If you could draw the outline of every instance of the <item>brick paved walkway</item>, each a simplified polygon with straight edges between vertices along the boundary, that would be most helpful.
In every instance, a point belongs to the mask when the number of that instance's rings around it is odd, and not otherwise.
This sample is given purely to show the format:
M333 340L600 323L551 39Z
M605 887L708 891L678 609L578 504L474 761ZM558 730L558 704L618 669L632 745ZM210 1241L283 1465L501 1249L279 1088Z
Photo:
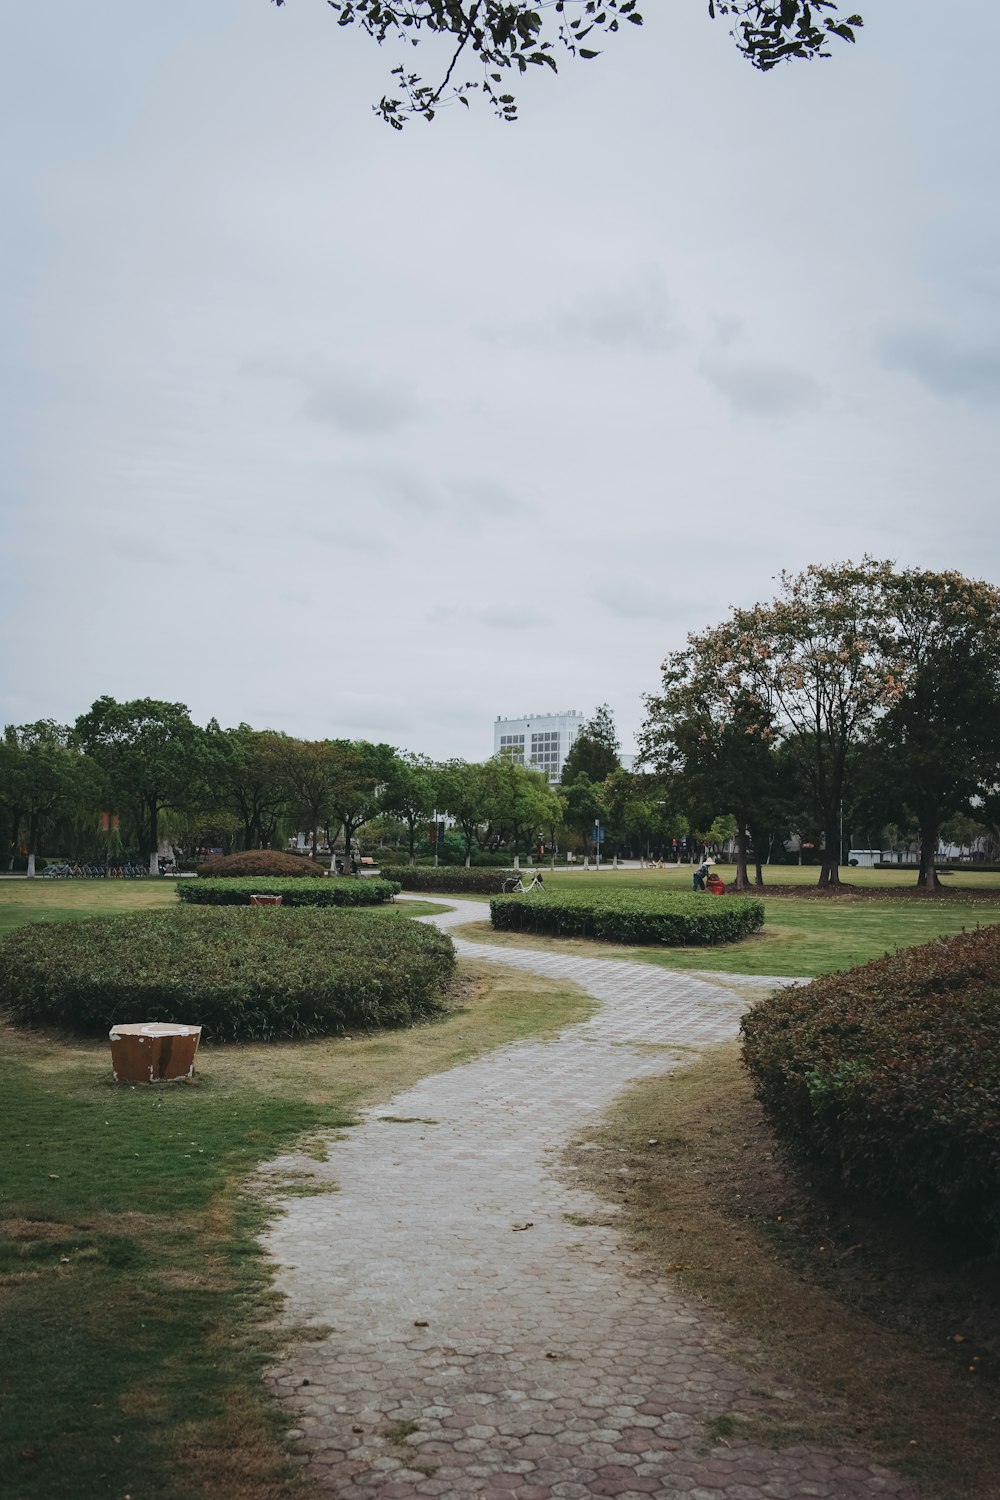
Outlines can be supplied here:
M313 1324L330 1332L297 1348L269 1377L270 1388L287 1413L294 1448L308 1481L342 1500L378 1500L479 1495L524 1500L585 1500L593 1495L668 1500L843 1500L890 1494L913 1500L913 1488L857 1453L801 1446L778 1451L733 1437L713 1438L712 1421L732 1415L779 1420L794 1395L777 1377L752 1377L725 1358L726 1333L708 1308L686 1298L625 1246L608 1205L575 1185L559 1158L563 1147L631 1082L682 1064L685 1049L733 1037L744 1004L732 991L690 975L637 964L459 942L461 954L579 983L603 1003L593 1018L551 1041L518 1043L417 1084L332 1145L326 1162L288 1156L273 1164L274 1173L306 1169L337 1185L337 1193L288 1200L264 1242L276 1262L286 1325ZM482 906L457 901L439 925L452 926L482 917Z

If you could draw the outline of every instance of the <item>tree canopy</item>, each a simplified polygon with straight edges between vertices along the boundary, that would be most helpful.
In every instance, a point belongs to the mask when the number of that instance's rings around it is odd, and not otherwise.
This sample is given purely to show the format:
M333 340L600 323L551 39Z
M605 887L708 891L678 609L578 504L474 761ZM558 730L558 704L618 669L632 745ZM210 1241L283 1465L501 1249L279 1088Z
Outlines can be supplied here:
M503 121L517 119L517 106L509 80L538 68L557 72L559 55L591 60L602 55L597 45L626 26L644 24L635 0L512 0L326 0L341 27L357 26L380 46L389 41L414 49L436 38L442 42L441 62L431 82L401 63L392 69L392 96L384 95L374 109L393 128L399 131L410 117L432 120L438 108L455 102L468 108L471 94L480 93ZM840 15L835 0L708 0L709 16L728 20L736 46L751 65L765 72L785 61L829 56L833 40L852 42L863 21L859 14ZM272 0L280 8L287 0Z
M608 705L604 704L597 708L575 739L563 764L561 782L564 787L571 785L582 773L593 782L602 782L619 767L619 743L612 713Z
M689 636L687 648L669 655L663 665L663 692L647 699L647 719L641 738L644 755L665 778L680 778L699 818L720 810L734 813L740 850L738 884L746 881L746 832L765 825L781 802L803 841L816 835L822 847L821 885L838 884L844 809L852 802L880 824L916 825L921 835L921 882L931 888L941 827L954 815L993 817L995 789L1000 783L1000 590L958 574L905 569L866 557L859 562L810 567L796 575L783 573L775 600L733 612L720 625Z

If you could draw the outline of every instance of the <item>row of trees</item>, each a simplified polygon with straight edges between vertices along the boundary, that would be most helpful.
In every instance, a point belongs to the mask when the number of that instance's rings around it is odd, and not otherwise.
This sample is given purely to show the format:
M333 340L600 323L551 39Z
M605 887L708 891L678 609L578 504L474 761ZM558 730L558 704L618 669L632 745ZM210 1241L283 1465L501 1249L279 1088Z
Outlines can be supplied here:
M948 572L908 569L868 559L782 575L775 600L732 613L665 659L661 693L647 698L640 771L623 770L614 723L606 704L597 710L571 749L558 789L544 775L504 755L482 763L438 762L382 744L348 739L307 740L247 725L198 727L183 704L102 698L70 728L47 720L6 729L0 748L0 848L91 856L136 849L153 858L163 835L184 851L203 845L250 848L282 845L290 832L310 829L314 845L341 832L349 849L360 832L400 841L412 859L434 814L448 814L467 863L477 846L511 852L563 840L588 849L597 823L606 829L606 853L665 854L687 837L689 847L736 842L738 887L747 886L751 854L758 884L772 851L782 858L789 834L821 851L820 884L839 884L843 828L865 829L865 844L899 844L917 832L921 884L936 887L935 859L943 830L951 828L962 842L1000 821L1000 589Z
M360 836L400 844L411 861L426 842L427 825L437 814L450 818L449 851L457 840L467 864L477 849L525 852L561 841L591 849L595 821L606 827L610 848L661 852L689 828L684 816L666 807L659 779L622 771L614 723L606 705L598 709L572 747L559 788L553 788L544 774L504 755L476 764L458 758L440 762L384 744L345 739L307 740L244 724L225 730L215 721L199 728L183 704L144 699L121 703L104 696L70 727L48 721L8 728L0 745L0 828L8 861L13 853L58 853L85 860L112 857L123 848L153 859L162 838L188 854L198 847L253 848L283 845L290 834L308 829L314 847L341 836L350 848Z
M919 840L919 883L931 890L938 885L934 864L943 828L961 818L994 828L1000 815L1000 589L953 572L905 569L866 557L861 562L809 568L797 575L782 574L776 599L749 609L734 609L720 625L688 637L687 646L664 660L661 692L649 698L641 743L644 759L677 800L703 819L714 809L733 815L738 849L737 884L745 887L750 844L759 859L777 824L811 832L822 852L820 884L838 885L843 821L875 830L915 827Z
M544 775L502 757L478 766L458 759L436 765L426 757L368 741L340 739L312 741L244 724L226 730L213 720L204 730L193 722L185 705L144 698L122 703L104 696L70 728L48 720L6 729L0 747L0 824L8 857L21 850L31 858L43 848L81 858L108 857L124 847L155 859L160 838L169 837L182 851L201 846L253 848L283 844L289 833L310 829L314 855L321 839L342 836L348 849L369 823L402 835L411 859L424 825L436 811L454 818L469 858L476 843L529 848L537 836L550 837L562 822L562 805Z

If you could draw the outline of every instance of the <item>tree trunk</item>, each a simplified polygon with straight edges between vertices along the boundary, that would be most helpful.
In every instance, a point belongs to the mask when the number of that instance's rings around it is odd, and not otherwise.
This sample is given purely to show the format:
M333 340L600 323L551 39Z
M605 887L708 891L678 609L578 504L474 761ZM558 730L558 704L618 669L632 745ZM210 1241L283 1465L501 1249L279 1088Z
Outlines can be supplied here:
M747 838L745 824L739 819L737 829L736 877L733 888L738 891L744 891L748 889L749 883L747 875Z
M935 864L939 835L938 823L929 820L921 823L920 842L920 866L917 879L918 888L931 892L942 890L942 885L937 875Z
M832 828L828 827L825 832L823 853L819 880L818 885L823 888L836 887L841 884L839 874L839 822L835 822Z
M159 876L158 851L158 813L159 809L157 800L153 798L149 804L149 875L154 876Z

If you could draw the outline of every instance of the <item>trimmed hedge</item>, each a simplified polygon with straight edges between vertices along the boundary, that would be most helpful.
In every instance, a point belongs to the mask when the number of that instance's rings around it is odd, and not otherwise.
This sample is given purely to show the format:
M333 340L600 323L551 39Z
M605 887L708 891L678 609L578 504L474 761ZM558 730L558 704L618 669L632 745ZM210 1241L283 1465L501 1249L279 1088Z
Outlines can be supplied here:
M665 893L638 890L561 892L509 895L492 898L490 905L492 924L496 930L533 932L565 936L584 936L631 944L710 945L739 941L764 926L764 909L761 901L743 897L714 897L703 894Z
M278 878L324 877L326 872L323 867L313 862L309 856L295 855L273 850L250 850L228 856L211 858L202 862L198 867L197 873L201 877L212 879L250 876Z
M371 912L329 912L229 908L224 910L182 909L71 922L27 924L0 942L0 985L15 1021L54 1024L79 1033L105 1034L114 1023L156 1021L202 1024L211 1040L270 1041L405 1025L440 1008L439 996L455 965L452 941L430 926Z
M935 861L935 869L938 875L958 873L1000 873L1000 865L967 861L955 862ZM881 870L899 871L909 873L917 873L920 869L920 864L913 862L900 863L890 862L876 862L873 868Z
M921 1215L947 1219L1000 1244L1000 926L995 925L898 952L848 972L828 975L802 988L787 988L753 1009L743 1022L743 1055L757 1095L779 1135L853 1188L902 1200Z
M382 865L380 870L383 877L398 883L404 891L433 891L452 894L473 893L492 894L501 891L505 879L509 878L511 870L482 869L442 866L435 868L401 866L391 867Z
M347 877L328 878L318 883L312 879L266 878L227 878L218 880L180 881L176 887L181 900L189 904L220 906L249 906L252 895L281 895L283 907L338 907L378 905L393 899L400 889L398 883L378 878L355 879Z

